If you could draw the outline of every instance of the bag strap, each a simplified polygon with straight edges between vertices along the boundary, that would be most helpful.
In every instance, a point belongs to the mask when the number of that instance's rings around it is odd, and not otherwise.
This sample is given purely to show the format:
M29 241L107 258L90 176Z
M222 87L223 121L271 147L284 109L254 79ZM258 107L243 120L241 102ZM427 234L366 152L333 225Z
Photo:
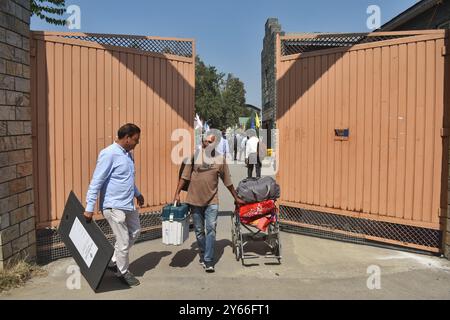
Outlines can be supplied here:
M195 156L199 153L198 152L197 150L194 154L193 156L192 154L191 161L191 175L190 175L191 177L194 169Z
M267 187L267 191L264 197L265 199L269 196L270 192L270 187L269 185L265 186ZM256 200L257 198L257 196L253 188L251 190L255 197Z

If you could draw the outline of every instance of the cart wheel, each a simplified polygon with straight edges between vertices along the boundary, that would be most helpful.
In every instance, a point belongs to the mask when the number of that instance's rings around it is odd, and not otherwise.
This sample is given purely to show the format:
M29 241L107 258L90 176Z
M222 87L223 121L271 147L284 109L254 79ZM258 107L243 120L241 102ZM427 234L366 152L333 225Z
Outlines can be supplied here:
M233 238L232 241L232 251L234 255L236 251L236 248L234 236L233 234L232 237Z
M268 233L268 239L269 239L268 243L271 249L272 254L277 255L277 240L278 236L274 231L274 227L271 223L269 226Z
M231 234L232 247L232 251L234 254L236 250L236 246L235 241L236 241L235 236L234 225L232 225Z
M240 251L241 251L239 242L237 240L235 247L235 255L236 261L239 261L241 253Z
M236 230L237 226L236 225L236 218L234 214L231 217L231 228L232 246L232 250L236 255L237 240L238 238Z
M241 246L241 241L240 243L240 257L242 265L243 266L245 266L245 262L244 253L243 246Z
M276 251L275 255L278 256L280 257L278 258L277 259L279 264L281 264L281 243L279 239L279 237L276 241L276 248L275 252Z

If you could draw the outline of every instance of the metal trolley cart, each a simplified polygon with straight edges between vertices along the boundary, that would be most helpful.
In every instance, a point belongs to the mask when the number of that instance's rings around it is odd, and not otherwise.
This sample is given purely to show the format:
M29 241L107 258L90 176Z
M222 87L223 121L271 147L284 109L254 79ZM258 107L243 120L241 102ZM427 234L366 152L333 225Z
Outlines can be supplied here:
M242 222L238 208L236 208L231 218L232 223L231 230L232 244L233 252L235 255L237 261L241 260L243 266L247 259L254 259L263 257L277 259L281 265L281 250L280 233L278 209L276 208L266 215L264 216L270 219L270 223L268 224L266 232L263 232L254 225ZM263 255L253 254L245 252L245 248L248 243L256 241L263 242L267 245L270 252Z

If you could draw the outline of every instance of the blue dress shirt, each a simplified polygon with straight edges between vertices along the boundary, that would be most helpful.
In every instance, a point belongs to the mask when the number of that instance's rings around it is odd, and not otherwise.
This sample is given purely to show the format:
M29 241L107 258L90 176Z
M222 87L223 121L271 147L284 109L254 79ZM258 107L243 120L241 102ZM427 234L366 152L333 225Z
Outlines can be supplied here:
M86 212L93 212L98 195L100 191L100 210L107 208L111 208L130 211L135 210L134 197L140 196L140 192L135 185L135 169L134 160L131 153L127 151L116 142L101 151L99 155L94 173L87 193L86 202Z

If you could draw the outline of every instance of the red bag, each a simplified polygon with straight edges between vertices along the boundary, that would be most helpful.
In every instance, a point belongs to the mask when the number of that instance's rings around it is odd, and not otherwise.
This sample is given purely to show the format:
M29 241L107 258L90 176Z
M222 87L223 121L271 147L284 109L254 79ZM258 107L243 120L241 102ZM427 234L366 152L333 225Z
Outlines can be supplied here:
M250 204L244 205L239 208L239 215L243 223L248 223L254 220L262 217L272 213L276 208L274 200L266 200L266 201Z
M258 229L264 232L266 232L269 224L276 221L276 219L275 215L267 215L249 222L248 224L255 226Z

